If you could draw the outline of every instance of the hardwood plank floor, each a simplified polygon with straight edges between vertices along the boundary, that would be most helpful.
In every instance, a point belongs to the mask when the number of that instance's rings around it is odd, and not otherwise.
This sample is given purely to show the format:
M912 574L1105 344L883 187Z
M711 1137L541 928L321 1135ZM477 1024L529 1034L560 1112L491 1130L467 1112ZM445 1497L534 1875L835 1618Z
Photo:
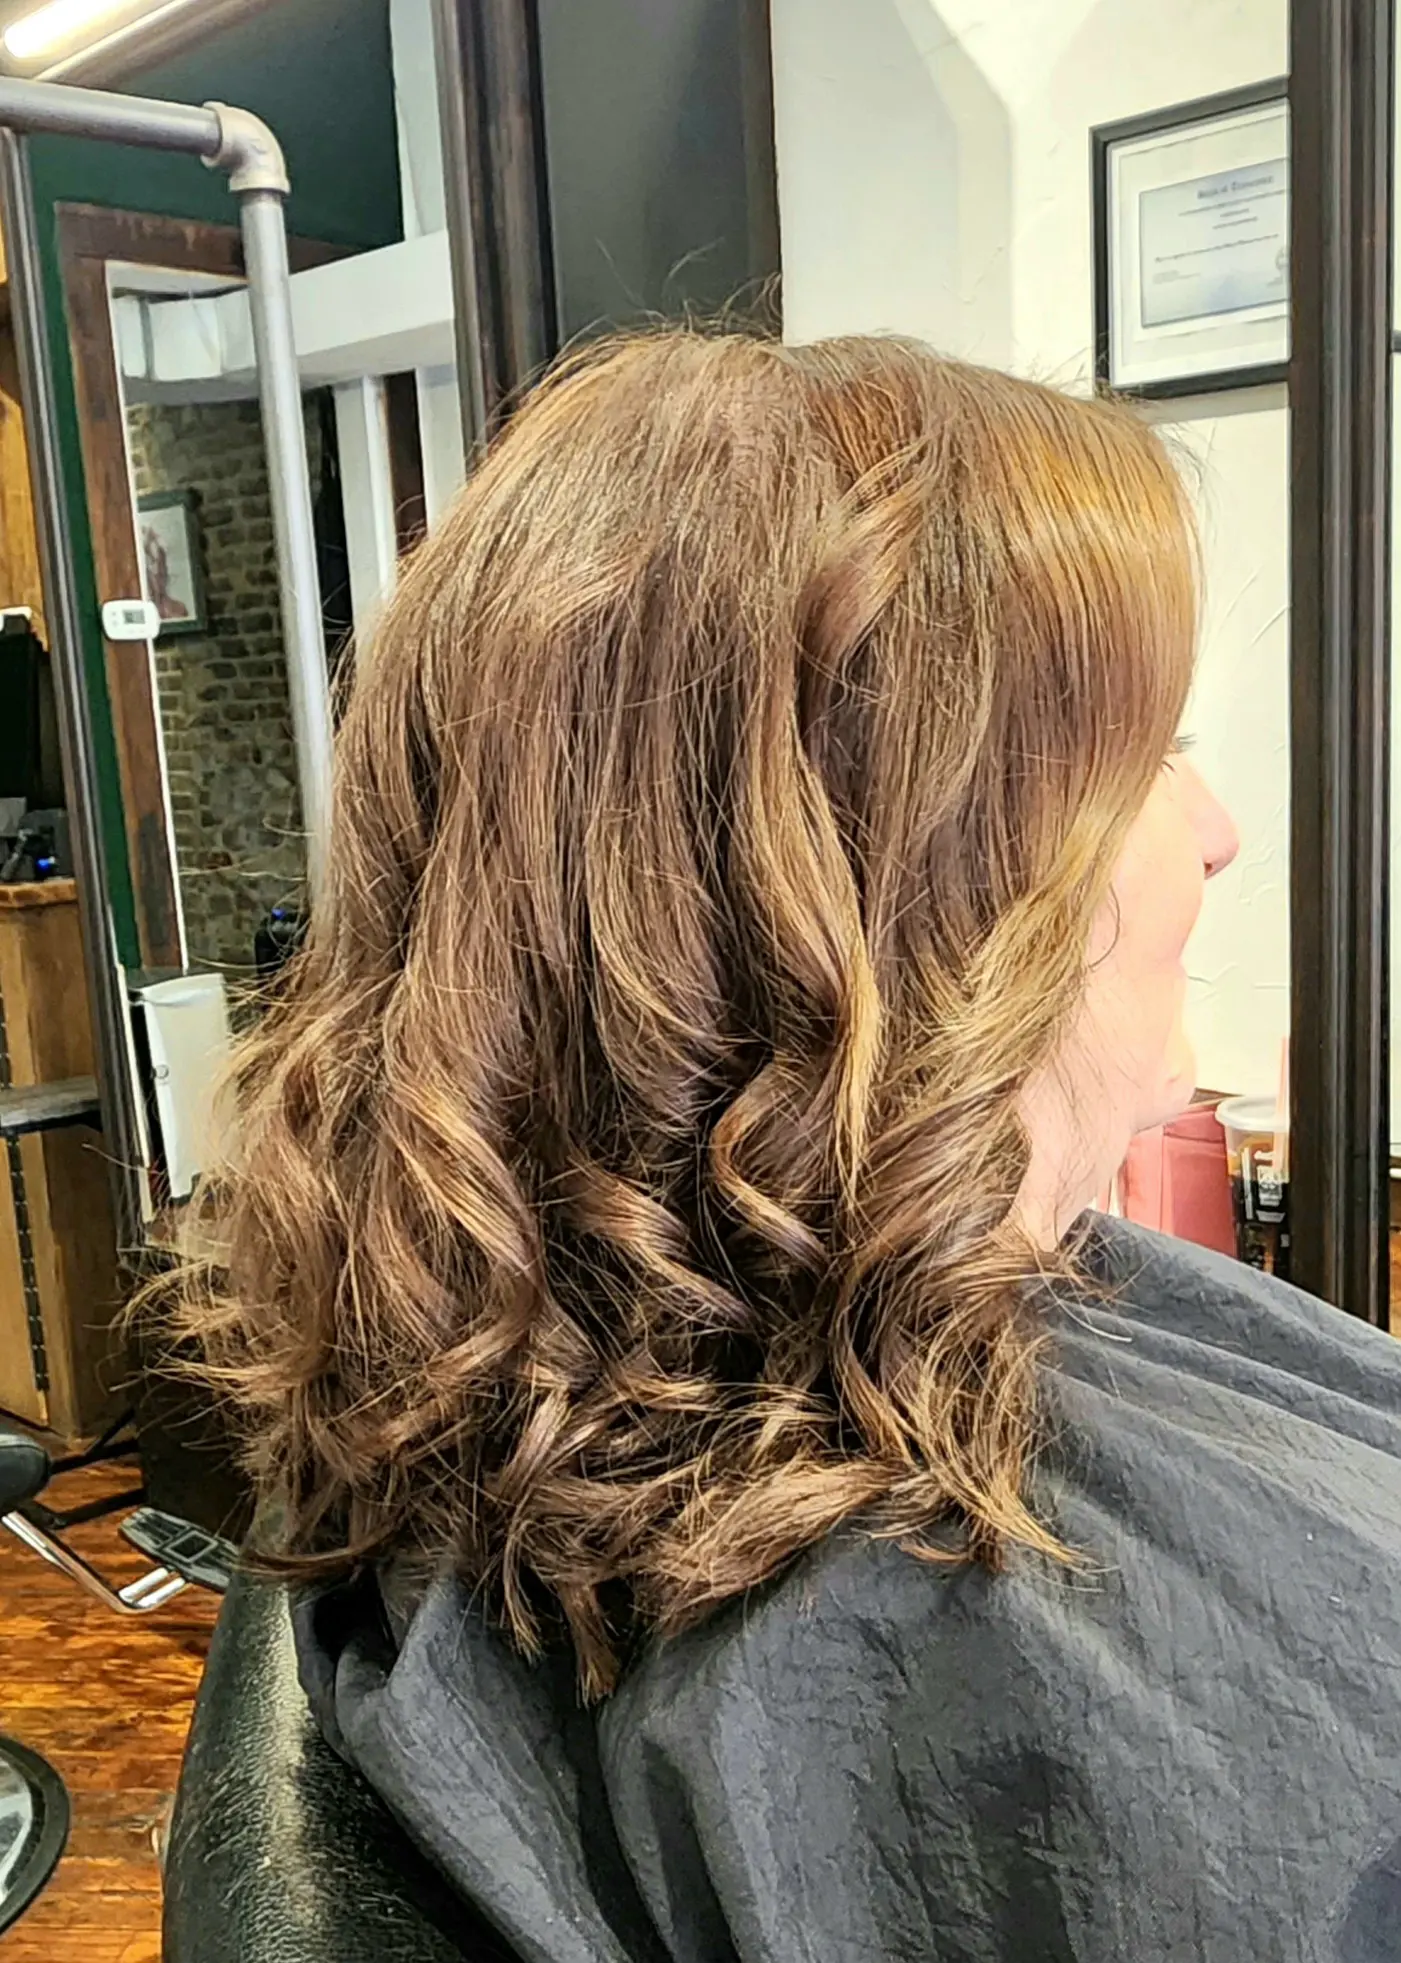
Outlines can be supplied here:
M68 1845L57 1872L37 1899L0 1941L5 1963L160 1963L160 1895L159 1838L172 1800L189 1721L219 1603L215 1596L193 1587L147 1617L119 1617L0 1529L0 1729L48 1758L68 1785L73 1818ZM121 1584L133 1579L152 1564L117 1533L118 1515L71 1530L67 1537L77 1551ZM135 1483L131 1465L86 1470L66 1477L44 1496L56 1507L81 1504Z

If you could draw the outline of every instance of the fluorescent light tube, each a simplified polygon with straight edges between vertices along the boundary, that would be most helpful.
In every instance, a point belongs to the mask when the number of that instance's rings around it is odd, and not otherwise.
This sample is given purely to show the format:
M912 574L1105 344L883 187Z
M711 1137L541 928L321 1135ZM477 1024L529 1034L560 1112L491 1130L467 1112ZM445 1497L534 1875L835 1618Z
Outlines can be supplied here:
M131 0L49 0L46 4L12 23L2 36L5 49L15 60L30 61L51 54L101 28L111 16L130 10Z

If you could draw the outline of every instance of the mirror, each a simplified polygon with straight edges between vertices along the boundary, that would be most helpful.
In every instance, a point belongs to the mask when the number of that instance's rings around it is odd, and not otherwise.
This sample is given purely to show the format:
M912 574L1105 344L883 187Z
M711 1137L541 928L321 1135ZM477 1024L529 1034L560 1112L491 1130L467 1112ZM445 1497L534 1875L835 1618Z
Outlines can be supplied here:
M246 294L241 285L207 275L112 263L108 278L142 593L160 617L151 653L164 799L167 807L184 969L221 971L234 987L256 976L259 946L302 909L306 854L297 790L297 763L282 643L266 462ZM322 576L322 598L328 648L340 647L351 625L334 413L328 388L304 396L306 440Z

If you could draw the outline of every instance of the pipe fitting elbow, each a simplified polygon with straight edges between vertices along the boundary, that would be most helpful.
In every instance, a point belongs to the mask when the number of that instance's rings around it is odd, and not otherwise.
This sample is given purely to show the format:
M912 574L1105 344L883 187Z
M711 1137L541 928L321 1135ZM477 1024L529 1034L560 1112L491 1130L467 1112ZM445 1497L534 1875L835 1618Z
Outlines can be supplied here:
M207 167L228 172L231 191L236 195L259 191L273 192L285 198L290 192L290 181L280 144L268 126L250 112L217 102L210 102L204 105L218 120L221 146L214 155L204 159Z

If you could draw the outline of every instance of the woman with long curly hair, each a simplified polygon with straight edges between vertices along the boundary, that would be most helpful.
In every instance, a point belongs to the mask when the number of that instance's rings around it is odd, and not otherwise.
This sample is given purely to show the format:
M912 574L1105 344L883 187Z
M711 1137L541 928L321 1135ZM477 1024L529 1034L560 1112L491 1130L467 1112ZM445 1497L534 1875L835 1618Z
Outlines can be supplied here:
M356 674L341 734L329 878L307 941L240 1056L238 1158L208 1196L225 1243L218 1271L188 1279L178 1322L240 1415L264 1503L251 1557L295 1585L302 1676L323 1726L480 1914L530 1963L893 1958L1128 1963L1401 1955L1362 1947L1401 1802L1401 1362L1388 1342L1265 1277L1086 1212L1137 1131L1179 1113L1193 1092L1181 956L1208 878L1235 853L1233 829L1176 744L1192 672L1198 601L1188 501L1160 441L1130 413L876 339L793 346L670 332L592 348L564 363L517 413L408 572Z

